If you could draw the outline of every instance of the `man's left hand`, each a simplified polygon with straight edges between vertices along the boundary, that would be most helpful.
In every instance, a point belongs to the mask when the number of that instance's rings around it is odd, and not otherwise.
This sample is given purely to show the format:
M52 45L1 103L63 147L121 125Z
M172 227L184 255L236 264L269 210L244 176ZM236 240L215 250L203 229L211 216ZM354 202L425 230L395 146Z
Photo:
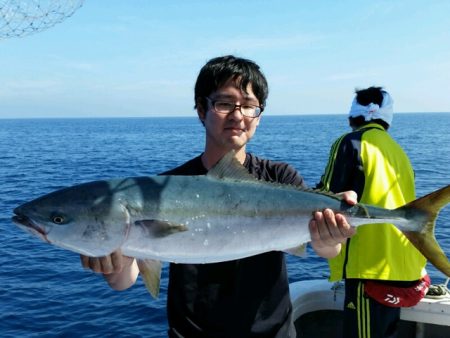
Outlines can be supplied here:
M320 256L324 258L332 258L338 255L341 249L341 244L345 242L349 238L355 234L355 230L347 221L344 215L339 213L335 213L330 209L325 209L322 211L316 211L313 216L313 219L310 221L309 226L311 238L311 244L315 252ZM340 194L344 201L351 205L357 204L357 194L353 191L348 191Z

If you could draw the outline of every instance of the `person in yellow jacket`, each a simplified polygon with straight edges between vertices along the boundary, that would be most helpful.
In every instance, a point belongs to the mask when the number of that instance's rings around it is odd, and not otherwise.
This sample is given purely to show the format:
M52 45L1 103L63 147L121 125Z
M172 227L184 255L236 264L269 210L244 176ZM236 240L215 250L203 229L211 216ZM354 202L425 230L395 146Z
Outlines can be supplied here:
M418 302L425 292L416 293L414 288L426 288L429 280L425 270L426 260L397 228L390 224L369 224L358 228L357 234L348 240L337 257L329 260L331 282L345 279L345 291L343 337L350 338L356 337L361 338L395 337L400 314L400 307L404 305L403 301L413 298L413 303ZM414 172L409 159L402 148L387 132L393 117L393 101L390 95L380 87L371 87L356 92L349 114L349 124L353 131L342 136L336 140L331 148L329 160L318 188L334 192L353 190L357 192L359 202L391 209L401 206L415 199ZM408 294L402 298L402 291L410 291L414 294Z

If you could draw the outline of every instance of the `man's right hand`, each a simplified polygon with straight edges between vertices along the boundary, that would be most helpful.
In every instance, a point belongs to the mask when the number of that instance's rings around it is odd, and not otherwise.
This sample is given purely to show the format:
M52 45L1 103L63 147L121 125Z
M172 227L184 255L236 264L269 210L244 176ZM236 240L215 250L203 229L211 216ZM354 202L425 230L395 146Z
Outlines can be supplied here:
M139 273L139 270L135 259L132 257L124 256L119 249L107 256L101 257L91 257L80 255L81 263L84 268L92 270L97 273L102 273L105 279L108 283L110 287L116 290L123 290L132 286L135 282Z

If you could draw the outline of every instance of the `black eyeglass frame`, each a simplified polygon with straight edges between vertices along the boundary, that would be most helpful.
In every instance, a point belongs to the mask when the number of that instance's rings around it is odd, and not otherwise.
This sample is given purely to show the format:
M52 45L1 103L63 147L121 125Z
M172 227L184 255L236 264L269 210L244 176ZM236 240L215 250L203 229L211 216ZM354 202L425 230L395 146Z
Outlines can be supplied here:
M209 97L205 97L211 104L214 109L217 113L224 114L229 114L233 112L238 108L240 112L243 116L251 118L256 118L260 116L264 110L264 107L255 105L249 104L240 105L229 102L228 101L214 100ZM226 112L222 111L219 111L216 107L216 102L227 103L234 106L232 109ZM249 115L243 112L242 110L242 106L250 106L255 108L255 114Z

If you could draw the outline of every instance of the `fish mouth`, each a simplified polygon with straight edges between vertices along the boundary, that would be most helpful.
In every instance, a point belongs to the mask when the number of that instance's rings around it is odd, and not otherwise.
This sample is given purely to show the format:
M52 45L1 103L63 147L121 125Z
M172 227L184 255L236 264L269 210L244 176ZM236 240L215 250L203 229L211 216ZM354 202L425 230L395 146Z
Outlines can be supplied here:
M16 214L16 215L12 217L12 221L17 225L30 232L41 237L46 241L48 241L47 238L47 234L44 229L35 223L28 217L24 215Z

